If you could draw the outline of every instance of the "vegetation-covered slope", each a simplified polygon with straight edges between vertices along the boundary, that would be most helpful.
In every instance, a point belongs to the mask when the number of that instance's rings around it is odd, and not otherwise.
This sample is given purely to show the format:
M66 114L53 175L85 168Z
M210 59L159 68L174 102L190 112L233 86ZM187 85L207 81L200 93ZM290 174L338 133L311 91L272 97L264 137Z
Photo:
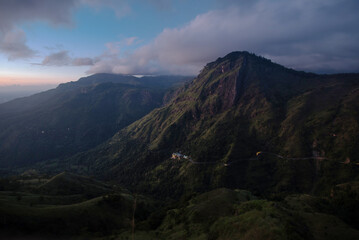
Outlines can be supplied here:
M289 195L281 199L261 199L246 190L220 188L200 194L196 193L185 195L175 201L170 200L159 202L139 194L132 194L127 191L111 188L108 184L87 177L66 173L62 173L41 184L41 176L37 175L27 176L19 176L8 179L12 184L0 180L0 189L8 191L0 191L0 213L2 217L0 224L0 236L4 239L12 239L16 237L20 239L52 239L56 237L62 239L132 239L211 239L353 239L357 239L359 235L358 227L358 182L350 182L336 186L332 190L330 195L322 197L317 197L305 194L299 194ZM23 185L25 180L39 184L36 188Z
M109 186L99 181L95 180L91 178L65 172L64 172L55 176L45 183L40 186L36 189L38 193L49 195L67 195L82 194L87 196L91 196L93 197L102 195L113 192L113 189Z
M44 176L34 173L30 175L13 176L8 178L0 178L0 213L2 221L0 221L0 239L100 239L105 236L133 230L133 219L136 223L146 220L156 209L157 203L149 198L141 195L135 195L117 186L102 182L89 177L66 173L62 173L51 178L44 183Z
M260 192L264 190L296 191L309 192L314 190L313 185L321 182L328 189L334 184L349 180L356 177L357 166L353 164L358 158L359 141L357 141L359 134L358 102L359 98L359 74L319 75L294 71L273 63L266 59L244 52L234 52L207 65L194 81L181 88L167 105L155 110L116 134L111 140L95 149L69 159L70 163L86 163L92 173L109 178L116 178L127 186L132 183L143 190L168 191L167 194L186 189L199 190L224 186L231 187L249 187ZM193 161L207 163L199 165L183 160L177 163L169 159L171 153L179 150L190 156ZM273 152L289 158L297 158L316 157L300 161L290 161L268 154L252 161L246 160L255 157L258 151ZM347 158L351 163L346 165L342 164ZM315 158L320 155L326 160ZM331 177L329 182L322 181Z
M356 239L359 235L359 231L350 226L342 220L328 212L336 208L329 199L321 198L317 198L307 195L293 195L280 202L255 198L250 192L241 190L231 190L222 188L211 191L192 198L181 207L169 210L166 215L162 223L157 230L162 239L241 239L352 239Z
M10 166L29 165L40 161L67 156L93 147L111 137L119 130L148 113L153 109L162 105L164 95L169 88L184 81L186 77L166 76L137 78L132 76L105 74L97 74L78 81L62 84L57 88L25 98L19 99L0 105L0 166ZM167 84L162 83L167 80Z

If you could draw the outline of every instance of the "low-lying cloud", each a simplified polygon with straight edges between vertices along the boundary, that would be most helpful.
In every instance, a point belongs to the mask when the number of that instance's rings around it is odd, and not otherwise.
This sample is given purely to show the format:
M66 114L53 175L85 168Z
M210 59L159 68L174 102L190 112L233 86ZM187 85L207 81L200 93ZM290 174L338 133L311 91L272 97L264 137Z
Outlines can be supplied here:
M111 60L106 57L101 58L90 68L89 73L102 72L107 72L131 74L153 74L160 73L195 74L207 63L232 51L241 50L246 50L262 55L289 67L302 70L320 72L359 71L359 44L359 13L359 2L347 0L329 0L317 1L305 0L301 1L269 0L258 0L246 5L241 1L227 1L228 7L224 9L212 11L198 16L184 27L163 30L151 43L144 46L123 57L113 56Z
M89 66L94 64L94 63L93 59L89 58L74 58L71 63L74 66Z
M89 58L74 58L70 57L68 51L64 50L62 51L56 52L49 55L45 57L41 63L38 63L34 65L51 66L87 66L92 65L94 64L93 59Z
M61 51L59 52L53 53L45 57L42 62L41 65L50 66L62 66L69 65L70 61L71 61L67 51Z

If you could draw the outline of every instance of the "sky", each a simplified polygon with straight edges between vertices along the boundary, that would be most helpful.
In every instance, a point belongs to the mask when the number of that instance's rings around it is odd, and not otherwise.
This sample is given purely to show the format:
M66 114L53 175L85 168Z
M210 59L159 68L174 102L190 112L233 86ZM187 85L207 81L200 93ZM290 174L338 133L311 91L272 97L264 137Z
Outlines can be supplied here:
M0 86L18 84L22 85L53 84L74 81L81 77L101 72L123 74L150 75L165 74L196 75L205 64L234 51L249 51L283 65L294 69L320 73L359 72L359 1L355 0L60 0L0 0Z

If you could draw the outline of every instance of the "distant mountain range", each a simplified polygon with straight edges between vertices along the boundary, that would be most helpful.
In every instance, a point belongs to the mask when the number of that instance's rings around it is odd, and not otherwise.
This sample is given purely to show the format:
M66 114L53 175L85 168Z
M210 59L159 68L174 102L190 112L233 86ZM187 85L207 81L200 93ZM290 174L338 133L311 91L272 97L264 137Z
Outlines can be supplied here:
M116 132L163 104L164 98L166 93L190 78L175 76L162 76L137 78L133 76L106 74L96 74L89 77L82 78L75 82L60 84L57 88L27 97L14 100L0 105L0 166L19 166L28 165L50 159L56 159L89 149L113 136Z

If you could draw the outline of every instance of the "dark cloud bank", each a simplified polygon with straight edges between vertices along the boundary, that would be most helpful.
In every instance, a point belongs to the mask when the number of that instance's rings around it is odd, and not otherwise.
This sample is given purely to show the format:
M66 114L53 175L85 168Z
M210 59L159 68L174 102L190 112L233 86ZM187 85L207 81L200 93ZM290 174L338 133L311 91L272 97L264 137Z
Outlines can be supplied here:
M7 56L9 60L13 60L33 57L37 53L26 45L26 37L24 32L20 29L16 28L16 24L19 23L29 21L40 20L48 22L54 25L65 24L69 24L71 21L71 11L76 4L76 1L72 0L63 0L59 1L53 0L0 0L0 51Z
M136 74L154 74L163 73L186 74L196 74L204 64L232 51L245 50L264 56L288 67L308 71L333 73L334 72L359 72L359 0L304 0L298 1L276 0L235 1L231 0L218 1L219 8L198 16L182 28L165 29L150 43L120 57L116 54L105 53L95 59L81 58L70 58L66 51L53 54L43 60L42 65L92 65L88 73L105 72ZM9 59L25 58L33 56L35 52L26 46L26 36L21 30L14 27L14 22L19 21L43 20L55 24L69 24L71 11L79 2L92 5L107 4L114 4L114 1L99 1L93 0L43 1L39 0L19 1L0 1L0 51L7 55ZM112 5L115 11L120 11L121 6L126 6L126 0L117 5Z
M151 43L138 49L125 58L112 57L111 61L105 58L98 62L91 68L90 72L108 71L118 73L133 73L150 74L166 72L181 74L195 74L206 63L235 50L247 50L271 59L288 67L308 71L333 73L334 72L359 72L359 1L339 0L324 0L320 1L304 0L300 1L270 0L257 0L250 3L246 1L223 1L224 8L206 13L198 16L184 27L173 29L166 29Z

